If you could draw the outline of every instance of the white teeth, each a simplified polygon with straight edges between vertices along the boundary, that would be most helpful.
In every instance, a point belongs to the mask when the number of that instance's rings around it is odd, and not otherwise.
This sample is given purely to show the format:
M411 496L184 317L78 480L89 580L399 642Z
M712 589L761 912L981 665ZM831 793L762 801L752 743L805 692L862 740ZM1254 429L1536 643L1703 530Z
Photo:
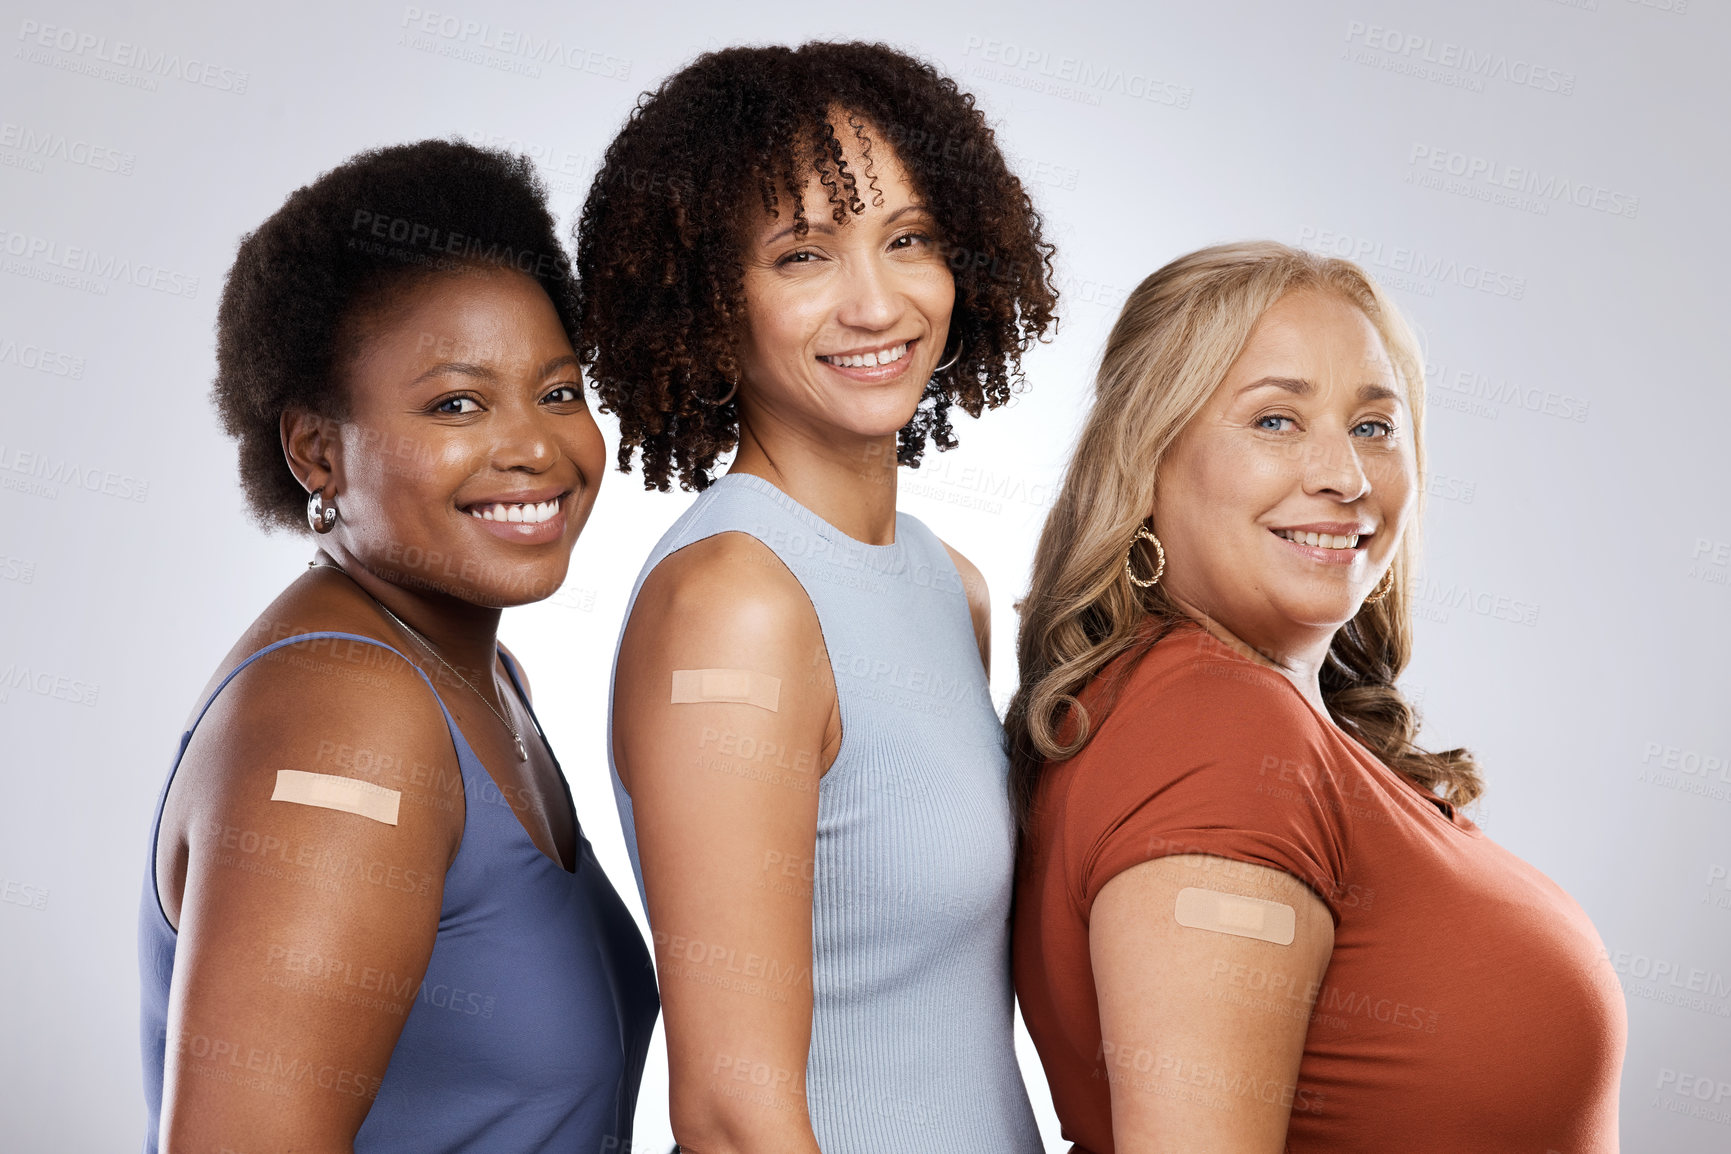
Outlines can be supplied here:
M865 353L842 356L825 356L818 358L839 367L872 367L894 363L906 355L908 344L904 343L884 349Z
M511 503L495 503L473 506L468 511L471 516L490 521L514 523L537 524L550 520L559 510L559 500L553 500L533 504Z
M1294 542L1310 546L1331 549L1349 549L1356 548L1360 538L1359 534L1335 535L1285 530L1276 530L1277 535Z

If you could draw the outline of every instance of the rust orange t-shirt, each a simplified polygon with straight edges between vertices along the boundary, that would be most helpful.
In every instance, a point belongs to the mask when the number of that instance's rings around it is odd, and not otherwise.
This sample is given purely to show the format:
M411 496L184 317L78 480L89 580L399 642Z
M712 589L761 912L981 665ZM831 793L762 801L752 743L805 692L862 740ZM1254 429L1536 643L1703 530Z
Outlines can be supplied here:
M1617 1150L1617 1090L1627 1027L1621 989L1590 919L1558 885L1489 839L1471 822L1391 770L1315 710L1284 676L1227 649L1198 626L1183 624L1157 643L1130 673L1105 721L1098 720L1101 685L1128 666L1123 657L1083 692L1098 731L1077 756L1045 767L1018 871L1013 933L1015 988L1073 1154L1112 1154L1109 1084L1087 938L1090 908L1105 882L1129 867L1171 854L1196 852L1277 869L1304 881L1326 904L1336 925L1333 953L1319 989L1282 991L1250 967L1213 974L1211 995L1309 1019L1288 1131L1289 1154L1459 1154L1464 1151L1600 1154ZM1197 1091L1225 1099L1257 1088L1199 1068L1167 1072Z

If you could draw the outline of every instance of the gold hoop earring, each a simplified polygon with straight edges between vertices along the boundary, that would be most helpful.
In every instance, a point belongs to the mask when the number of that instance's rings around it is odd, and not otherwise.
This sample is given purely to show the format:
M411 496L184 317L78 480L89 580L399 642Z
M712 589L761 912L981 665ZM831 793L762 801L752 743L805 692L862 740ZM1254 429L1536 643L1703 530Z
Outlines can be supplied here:
M719 407L725 404L734 397L738 386L738 381L736 378L732 383L730 388L724 396L717 400L711 401L698 395L697 399L702 403L714 407Z
M1158 538L1146 525L1139 527L1126 555L1124 568L1127 576L1135 585L1145 588L1152 587L1158 583L1166 566L1166 558L1163 547ZM1137 540L1146 539L1152 543L1157 554L1155 571L1152 578L1146 580L1138 578L1134 573L1131 563Z
M1394 578L1392 564L1373 590L1364 600L1363 605L1370 605L1378 603L1392 590Z

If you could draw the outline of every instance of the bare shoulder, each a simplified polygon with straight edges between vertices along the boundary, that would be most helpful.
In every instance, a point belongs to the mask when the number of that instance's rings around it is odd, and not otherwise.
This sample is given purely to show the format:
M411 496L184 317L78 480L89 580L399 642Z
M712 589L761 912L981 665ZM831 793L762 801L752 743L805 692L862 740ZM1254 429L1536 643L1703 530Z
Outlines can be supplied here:
M822 772L833 762L840 743L839 705L820 621L803 586L771 549L746 533L729 531L692 543L657 563L639 591L625 628L615 672L613 749L616 769L635 797L636 774L643 765L666 766L683 757L683 750L706 740L706 732L750 732L757 748L796 748ZM673 692L676 680L695 671L726 670L762 709L707 697L700 704ZM686 726L694 730L667 746Z
M985 580L979 569L962 554L946 542L941 542L952 559L963 587L967 602L972 626L982 663L989 672L990 668L990 645L991 613L989 591Z
M306 1055L306 1067L345 1071L358 1097L307 1092L278 1076L260 1075L303 1130L353 1134L379 1085L437 938L446 875L461 839L465 812L461 770L444 713L417 665L363 633L365 621L312 615L340 636L304 636L300 628L236 672L198 724L172 783L157 846L155 878L163 913L178 936L169 1013L169 1036L256 1039L261 1051ZM292 1124L288 1116L259 1113L260 1095L215 1077L214 1057L169 1047L164 1106L164 1149L201 1125L246 1116L249 1127ZM306 967L313 954L360 972L389 975L402 993L355 1000L330 996ZM273 1145L332 1146L314 1139Z
M747 533L727 531L687 545L657 563L639 590L623 635L613 684L612 753L620 784L628 791L649 918L653 924L677 1135L686 1149L817 1149L811 1142L760 1141L759 1117L808 1133L803 1088L771 1087L745 1100L716 1085L717 1055L747 1054L764 1069L804 1070L811 1037L812 864L816 854L819 784L840 750L839 711L819 621L803 586L772 550ZM792 978L766 998L762 983L718 981L719 971L682 947L693 942L724 943L728 956L752 957Z
M246 665L211 704L190 741L175 783L178 788L186 776L196 806L219 806L236 789L254 795L281 769L288 768L375 779L380 786L400 785L416 767L455 761L455 751L440 703L418 667L384 644L348 637L293 639Z
M418 668L390 648L354 637L291 637L276 647L239 669L203 714L184 752L165 804L158 845L157 878L166 913L176 920L189 856L201 846L218 850L237 837L262 845L317 847L330 838L350 849L370 845L396 859L447 865L461 836L463 813L461 777L451 736L438 700ZM283 805L284 798L320 789L341 804Z
M990 602L988 586L982 573L967 557L946 542L941 542L951 558L961 579L971 612L978 618L983 616L989 620Z
M655 567L639 592L627 631L658 634L691 629L720 641L753 640L753 647L790 645L802 649L822 636L816 613L801 583L768 546L745 532L729 531L707 537L670 554Z

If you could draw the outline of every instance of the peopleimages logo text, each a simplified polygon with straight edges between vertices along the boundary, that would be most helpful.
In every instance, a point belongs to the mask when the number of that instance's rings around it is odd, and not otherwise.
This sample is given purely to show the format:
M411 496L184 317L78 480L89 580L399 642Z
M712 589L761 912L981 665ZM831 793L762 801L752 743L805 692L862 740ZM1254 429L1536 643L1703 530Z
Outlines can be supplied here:
M1393 56L1408 58L1484 80L1498 80L1561 95L1573 95L1576 79L1574 73L1494 51L1484 51L1450 41L1351 19L1347 24L1346 41Z
M406 31L538 64L556 65L569 70L621 81L629 79L632 60L561 40L556 36L542 35L526 30L463 17L453 13L405 6L400 26Z
M37 159L52 159L98 171L127 175L132 175L136 159L133 154L52 131L44 131L7 121L0 121L0 149L12 150Z
M246 93L249 73L177 53L62 26L26 19L20 21L17 39L29 47L54 50L87 60L135 70L150 75L181 80L187 83L238 94Z
M1413 287L1399 282L1401 277L1411 276L1417 284L1450 283L1466 289L1518 301L1523 299L1527 285L1526 277L1472 261L1463 261L1408 246L1386 245L1380 241L1343 232L1306 226L1299 231L1298 245L1303 248L1369 265L1392 275L1395 287Z
M1559 201L1611 215L1634 219L1638 213L1639 197L1594 183L1578 180L1553 172L1544 172L1534 167L1510 165L1489 157L1416 142L1409 152L1409 164L1415 171L1442 174L1472 185L1524 194L1539 201Z
M1052 54L1044 50L995 39L969 35L963 50L963 56L976 56L984 62L1092 91L1113 93L1181 109L1189 108L1193 94L1191 87L1155 77L1143 72L1116 66L1099 64L1078 57Z
M121 282L179 297L196 298L200 278L145 262L136 262L113 253L104 253L91 247L63 244L52 238L12 231L0 225L0 253L105 281Z

